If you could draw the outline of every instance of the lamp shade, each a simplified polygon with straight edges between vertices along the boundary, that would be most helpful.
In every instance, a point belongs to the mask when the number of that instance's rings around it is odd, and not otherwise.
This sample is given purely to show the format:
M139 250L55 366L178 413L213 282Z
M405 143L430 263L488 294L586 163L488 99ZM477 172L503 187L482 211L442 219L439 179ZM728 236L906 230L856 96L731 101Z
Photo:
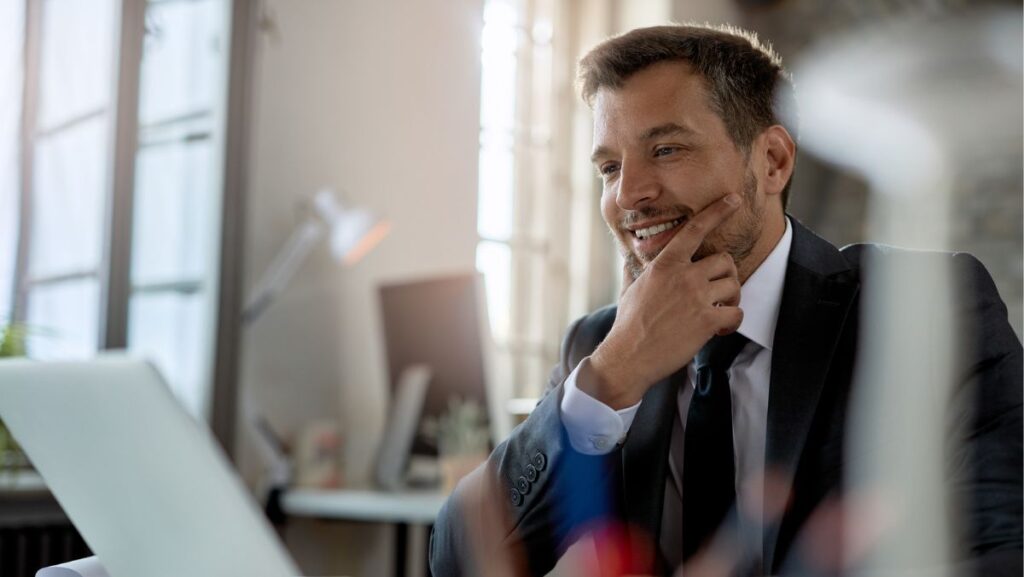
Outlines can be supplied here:
M329 189L322 189L313 197L313 204L317 213L329 228L329 242L333 256L348 266L357 262L383 239L390 232L390 222L381 219L371 211L364 209L346 209L338 200L335 194Z

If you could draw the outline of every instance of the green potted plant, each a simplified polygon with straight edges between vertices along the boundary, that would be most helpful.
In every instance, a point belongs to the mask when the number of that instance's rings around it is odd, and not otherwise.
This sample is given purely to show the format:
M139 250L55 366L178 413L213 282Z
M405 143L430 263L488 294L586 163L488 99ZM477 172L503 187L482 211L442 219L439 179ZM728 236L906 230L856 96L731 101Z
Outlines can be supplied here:
M487 458L489 443L489 433L483 407L476 401L454 397L449 400L447 410L437 419L430 418L425 420L423 427L424 435L436 443L438 450L444 490L450 492L461 478L470 472Z
M20 447L12 436L4 423L0 419L0 473L4 473L28 466L28 461ZM16 357L25 355L25 328L21 325L11 323L0 329L0 357Z

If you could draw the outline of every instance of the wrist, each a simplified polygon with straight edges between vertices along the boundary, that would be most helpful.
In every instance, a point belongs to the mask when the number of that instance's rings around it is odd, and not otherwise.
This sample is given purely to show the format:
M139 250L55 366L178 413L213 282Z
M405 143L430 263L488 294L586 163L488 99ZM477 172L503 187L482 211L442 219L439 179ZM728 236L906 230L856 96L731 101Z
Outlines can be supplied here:
M642 385L642 378L638 378L637 372L612 351L599 346L589 358L589 362L582 367L581 378L577 380L577 388L605 404L615 410L631 407L640 401L645 391Z

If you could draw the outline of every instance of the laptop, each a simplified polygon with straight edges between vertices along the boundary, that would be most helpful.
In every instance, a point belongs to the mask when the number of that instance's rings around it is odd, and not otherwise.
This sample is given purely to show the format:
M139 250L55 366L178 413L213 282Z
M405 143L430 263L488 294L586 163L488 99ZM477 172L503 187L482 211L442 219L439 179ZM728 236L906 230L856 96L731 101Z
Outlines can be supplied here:
M126 357L111 356L83 362L39 362L20 359L0 360L0 415L84 539L111 576L299 576L299 571L204 423L199 423L183 410L152 364Z

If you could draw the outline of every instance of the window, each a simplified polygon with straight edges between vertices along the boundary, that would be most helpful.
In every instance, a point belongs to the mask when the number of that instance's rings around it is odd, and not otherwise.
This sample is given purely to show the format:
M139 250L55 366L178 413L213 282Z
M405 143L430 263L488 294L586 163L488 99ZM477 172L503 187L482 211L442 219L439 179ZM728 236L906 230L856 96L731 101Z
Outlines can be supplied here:
M24 320L33 330L27 345L30 356L42 359L90 357L99 347L101 319L100 296L104 241L104 218L108 209L107 172L111 149L110 134L114 79L116 5L113 0L46 0L28 4L29 61L34 63L34 69L27 70L23 141L25 193L21 200L27 209L20 240L26 245L14 300L23 307Z
M14 273L17 243L20 179L19 130L22 94L22 81L25 5L20 2L2 2L0 6L0 325L7 324L13 303Z
M214 344L219 260L221 170L223 163L223 85L226 74L228 3L221 0L165 1L151 2L146 12L146 36L143 45L138 113L138 145L135 160L131 265L127 339L128 349L154 360L186 406L196 415L208 414Z
M477 251L477 268L485 275L492 331L499 344L507 343L511 336L511 246L514 224L515 196L516 84L520 10L516 0L491 0L485 3L484 24L481 38L482 58L481 122L479 167L478 230L481 239Z
M540 396L552 365L557 361L562 334L570 320L615 300L622 266L599 213L600 184L589 161L591 142L591 115L575 89L575 64L580 55L612 32L620 3L604 1L573 2L568 0L486 0L482 38L482 73L477 268L485 274L492 328L498 349L496 373L507 381L497 384L518 397Z
M24 18L1 18L0 31L21 21L27 57L12 65L25 76L25 91L0 86L0 104L13 100L21 106L22 137L11 155L0 141L0 179L19 195L0 196L3 219L18 211L5 209L15 204L21 207L20 229L0 225L2 231L17 230L17 256L0 256L0 275L13 275L12 294L0 303L29 328L28 355L41 359L86 359L105 349L123 348L153 361L191 414L205 418L209 413L217 313L231 1L227 0L30 0L3 4L23 10ZM24 179L12 174L7 156L19 157Z
M559 2L552 0L488 0L485 4L482 49L481 129L480 137L477 269L485 275L492 330L498 350L496 373L508 381L499 384L514 396L539 396L551 365L557 358L560 335L566 323L567 279L566 261L554 246L555 240L566 234L564 222L558 222L570 203L570 188L556 186L556 176L551 166L554 149L552 126L556 105L555 51L553 45L553 22Z

